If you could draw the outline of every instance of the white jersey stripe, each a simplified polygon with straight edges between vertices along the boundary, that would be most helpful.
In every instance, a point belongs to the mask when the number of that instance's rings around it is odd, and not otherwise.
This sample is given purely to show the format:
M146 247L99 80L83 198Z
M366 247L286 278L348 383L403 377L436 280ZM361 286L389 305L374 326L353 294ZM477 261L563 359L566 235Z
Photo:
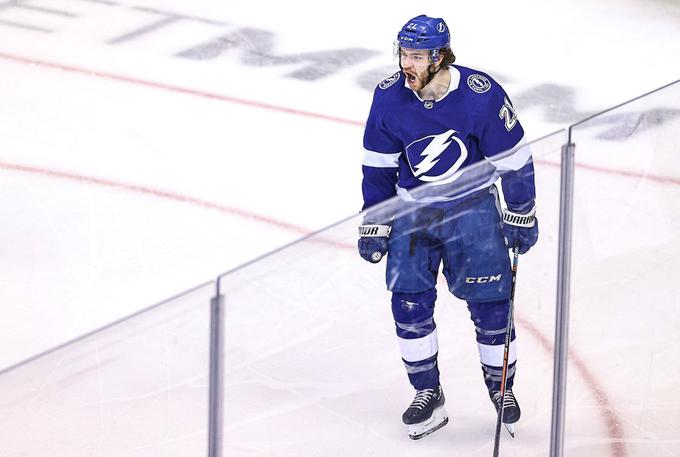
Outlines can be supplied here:
M447 202L457 200L483 189L491 186L498 179L498 175L494 172L487 181L463 193L451 197L437 196L414 197L409 191L396 185L397 194L402 201L410 202L427 203Z
M492 157L487 157L487 160L493 164L496 169L500 171L505 170L511 170L516 171L523 167L528 161L531 156L531 150L523 138L514 147L506 151L500 153Z
M401 152L395 153L380 153L366 149L364 149L365 153L363 161L363 165L372 167L381 168L398 168L398 162Z

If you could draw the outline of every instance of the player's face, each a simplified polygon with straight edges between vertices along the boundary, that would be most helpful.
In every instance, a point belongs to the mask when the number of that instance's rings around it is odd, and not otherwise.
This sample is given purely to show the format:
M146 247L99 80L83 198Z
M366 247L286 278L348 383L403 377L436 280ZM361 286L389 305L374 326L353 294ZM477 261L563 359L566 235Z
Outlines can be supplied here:
M429 56L430 51L426 50L419 50L400 48L399 55L401 65L408 84L411 89L415 91L420 91L425 86L429 73L429 68L431 64Z

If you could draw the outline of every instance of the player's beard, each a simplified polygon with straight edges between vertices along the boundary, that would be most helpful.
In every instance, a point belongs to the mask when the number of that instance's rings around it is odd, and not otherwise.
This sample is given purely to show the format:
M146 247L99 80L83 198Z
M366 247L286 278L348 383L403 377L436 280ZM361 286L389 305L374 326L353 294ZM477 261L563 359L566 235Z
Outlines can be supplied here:
M407 83L411 89L417 92L422 90L425 86L428 81L430 69L429 67L419 72L418 72L413 68L407 70L403 70Z

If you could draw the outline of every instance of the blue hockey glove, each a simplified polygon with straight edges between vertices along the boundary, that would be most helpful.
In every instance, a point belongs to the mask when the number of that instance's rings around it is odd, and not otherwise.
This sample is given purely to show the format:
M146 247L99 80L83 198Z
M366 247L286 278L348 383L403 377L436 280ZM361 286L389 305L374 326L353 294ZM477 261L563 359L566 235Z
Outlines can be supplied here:
M360 238L358 241L358 248L360 256L364 259L372 263L378 263L387 252L387 240L391 227L387 225L364 224L359 226L359 232Z
M511 249L517 245L519 249L519 254L524 254L537 242L538 236L538 222L535 216L535 206L530 211L524 214L515 213L505 209L503 215L503 225L502 229L507 247Z

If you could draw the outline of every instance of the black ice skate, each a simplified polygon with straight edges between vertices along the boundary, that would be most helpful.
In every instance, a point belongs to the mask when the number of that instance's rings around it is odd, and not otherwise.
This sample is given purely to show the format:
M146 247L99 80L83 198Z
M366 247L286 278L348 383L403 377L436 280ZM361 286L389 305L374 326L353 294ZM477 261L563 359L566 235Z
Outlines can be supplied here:
M445 399L441 386L436 387L438 388L430 389L418 390L413 401L402 417L403 423L407 425L410 439L417 440L441 428L448 423L448 417L444 407Z
M515 434L514 425L520 419L521 411L518 402L511 389L507 389L505 392L503 414L502 421L509 433L514 438ZM500 391L489 391L489 396L495 407L497 414L500 408Z

